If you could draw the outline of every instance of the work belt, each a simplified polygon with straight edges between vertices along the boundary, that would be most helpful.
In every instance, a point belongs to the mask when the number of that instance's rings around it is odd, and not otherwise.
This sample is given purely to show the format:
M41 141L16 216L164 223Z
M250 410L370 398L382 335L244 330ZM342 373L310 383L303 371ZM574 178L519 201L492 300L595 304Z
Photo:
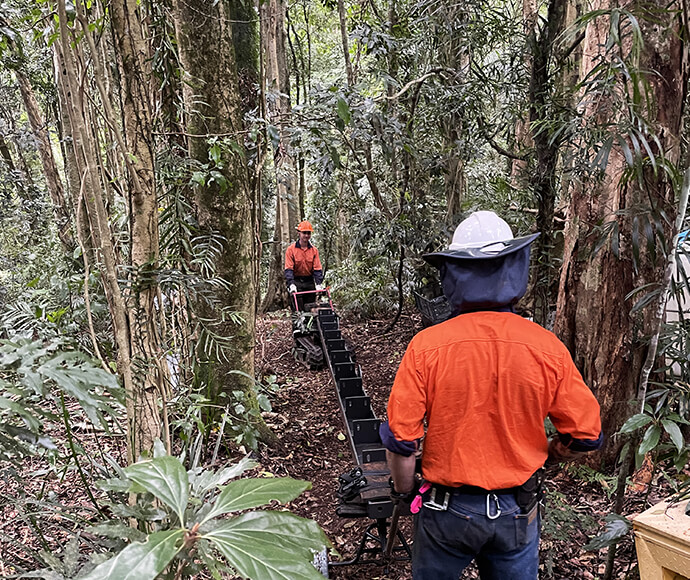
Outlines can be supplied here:
M443 512L447 509L449 500L452 495L486 495L486 516L493 520L502 514L498 500L499 495L513 495L523 514L528 514L538 505L542 498L543 494L544 468L536 472L522 485L509 488L490 490L475 486L467 485L452 487L432 483L430 494L423 504L427 508Z

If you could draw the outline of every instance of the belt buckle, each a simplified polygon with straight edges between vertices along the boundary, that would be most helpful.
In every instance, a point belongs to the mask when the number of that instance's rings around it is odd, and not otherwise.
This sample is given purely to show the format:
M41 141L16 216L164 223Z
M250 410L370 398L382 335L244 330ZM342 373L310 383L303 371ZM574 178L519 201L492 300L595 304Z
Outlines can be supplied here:
M437 498L437 494L438 490L436 487L432 487L431 493L429 499L423 505L427 508L431 509L435 511L446 511L448 507L449 500L450 494L448 491L445 491L442 503L438 503Z

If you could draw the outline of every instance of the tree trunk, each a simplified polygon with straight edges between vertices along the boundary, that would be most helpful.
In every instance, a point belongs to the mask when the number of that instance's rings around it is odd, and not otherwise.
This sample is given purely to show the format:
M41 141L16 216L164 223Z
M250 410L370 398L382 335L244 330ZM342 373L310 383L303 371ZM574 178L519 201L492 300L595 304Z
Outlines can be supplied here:
M530 127L541 127L531 138L534 148L535 165L529 181L537 204L537 229L540 233L533 249L536 264L532 276L533 316L537 323L546 326L556 297L555 281L557 276L553 253L554 243L554 216L557 191L557 177L556 172L561 141L553 136L553 131L545 128L555 124L556 107L553 99L558 90L559 78L553 74L555 67L552 62L555 42L564 29L568 0L550 0L547 19L541 30L534 26L529 37L532 70L529 87L530 109L529 119Z
M99 256L102 263L101 273L112 322L117 351L117 369L122 379L128 401L134 399L133 377L131 365L131 348L126 304L119 286L117 269L118 263L117 256L112 242L107 213L102 193L98 156L99 146L95 142L86 122L88 115L84 92L85 88L78 80L75 61L70 48L73 38L69 31L65 4L65 0L58 0L58 6L61 52L64 57L62 69L66 87L66 97L73 134L75 150L79 159L81 179L80 196L85 204L94 245L99 251ZM133 450L128 444L128 459L131 463L134 459ZM128 416L132 416L133 410L128 402Z
M287 55L285 49L285 5L283 0L268 0L261 6L262 42L265 66L266 90L266 111L269 123L279 129L279 142L273 144L273 162L276 179L276 218L269 274L268 289L262 305L262 312L287 305L287 296L285 291L283 258L300 218L299 194L296 167L289 140L291 109L289 94L289 76L287 72Z
M256 11L253 0L236 0L228 3L228 8L232 25L233 46L235 51L240 92L240 100L242 112L246 113L255 108L257 100L257 86L259 82L259 37Z
M130 438L135 457L143 452L151 450L156 439L162 438L162 419L159 410L160 399L165 399L167 368L163 352L159 345L161 341L156 302L158 294L157 273L159 253L158 208L154 170L152 103L152 84L151 57L143 24L147 15L139 13L145 9L137 0L113 0L110 4L112 27L121 74L122 113L124 132L121 136L112 110L106 117L120 144L127 169L127 180L130 215L132 293L129 297L129 318L132 361L137 367L133 406L134 414L130 419ZM107 75L97 69L96 73L103 80ZM103 94L102 99L106 103L109 95Z
M339 21L340 25L341 40L348 86L352 87L355 81L350 57L347 25L346 12L344 0L338 0L337 4L338 8Z
M454 108L451 112L440 119L440 126L444 144L445 161L444 184L447 204L446 215L446 222L452 229L459 223L459 219L465 186L465 174L464 159L460 156L458 144L464 130L462 117ZM449 69L456 71L452 83L461 85L463 72L469 61L471 48L463 51L461 35L462 29L467 20L465 9L459 4L451 3L444 7L447 32L440 44L441 48L442 65Z
M71 257L75 248L75 243L70 230L71 221L69 213L69 207L66 203L63 186L56 165L49 137L40 108L34 94L33 89L27 76L18 68L14 71L18 82L20 91L30 125L36 141L48 191L52 204L58 235L65 255Z
M216 232L224 236L226 243L217 261L217 274L229 284L217 288L218 305L211 311L202 305L203 315L213 320L213 329L227 341L222 357L211 352L198 352L206 364L212 390L218 397L217 403L230 404L233 391L241 391L248 395L246 402L256 411L258 407L254 390L255 294L252 262L256 259L250 204L251 194L249 188L244 155L235 151L242 148L242 126L239 82L226 0L216 2L175 0L176 33L184 78L184 99L188 112L187 127L190 155L203 164L209 161L209 136L234 134L234 148L222 147L222 164L216 165L227 181L226 185L216 182L197 187L196 202L200 227L207 232ZM254 426L264 441L271 442L276 438L261 419ZM226 315L227 308L241 314L241 321Z
M568 210L568 224L565 235L565 251L558 296L556 331L569 348L588 385L592 388L602 407L602 421L607 443L603 453L604 463L613 464L620 444L613 436L634 410L638 381L646 352L644 338L648 333L651 313L631 313L632 301L625 299L629 292L646 284L658 285L663 277L664 260L658 251L656 261L642 247L639 261L635 262L634 219L642 215L640 208L652 206L649 212L673 216L676 210L672 190L662 171L655 175L647 166L642 182L647 185L643 190L637 182L620 182L626 166L622 150L614 146L610 154L604 178L600 181L582 183L580 190L574 192ZM659 26L641 21L645 43L638 69L646 73L655 102L646 111L647 119L665 151L653 151L658 158L665 152L668 162L677 163L679 152L679 136L687 77L683 66L681 37L675 11L659 3L654 14L664 14L665 23ZM600 17L589 23L584 42L582 79L592 70L599 52L606 44L609 28L608 18ZM595 104L590 100L585 119L591 123L610 123L616 120L625 108L601 97ZM607 228L611 239L596 254L593 248ZM672 239L669 225L659 218L665 240ZM592 9L606 9L612 6L604 0Z
M59 103L61 136L60 140L62 151L67 189L67 195L65 199L71 204L71 214L75 219L75 228L78 242L89 264L95 262L94 244L88 222L87 210L84 197L80 189L85 186L88 190L89 180L81 180L80 164L75 147L75 139L70 116L70 106L67 101L69 90L67 86L67 72L65 66L60 43L55 42L53 46L53 59L55 71L55 80ZM87 194L90 198L93 194Z

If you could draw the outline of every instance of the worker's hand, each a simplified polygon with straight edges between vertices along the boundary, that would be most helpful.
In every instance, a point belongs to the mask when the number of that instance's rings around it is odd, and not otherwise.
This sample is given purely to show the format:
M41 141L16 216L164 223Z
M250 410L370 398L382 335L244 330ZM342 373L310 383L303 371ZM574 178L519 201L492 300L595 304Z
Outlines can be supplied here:
M297 288L295 284L294 283L290 285L288 289L289 293L295 293L297 292Z
M393 479L389 477L390 495L391 498L394 503L399 503L410 504L418 493L420 480L415 476L414 481L413 487L409 490L403 492L396 490L396 488Z
M576 459L584 454L583 452L572 451L561 443L557 436L550 440L548 451L548 458L546 462L546 467L563 462L567 462Z
M315 286L315 290L319 291L323 290L324 287L323 284L316 284Z

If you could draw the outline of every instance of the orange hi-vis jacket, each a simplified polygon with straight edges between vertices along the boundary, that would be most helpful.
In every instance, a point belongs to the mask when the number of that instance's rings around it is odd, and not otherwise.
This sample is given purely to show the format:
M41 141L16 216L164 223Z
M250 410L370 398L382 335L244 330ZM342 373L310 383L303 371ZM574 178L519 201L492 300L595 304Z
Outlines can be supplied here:
M301 248L297 243L293 243L288 247L285 257L285 270L291 270L296 277L304 277L313 276L314 271L322 271L322 266L320 260L318 251L316 247L309 243L307 248Z
M599 404L577 370L567 349L553 334L534 323L508 312L481 311L463 314L420 332L410 342L396 376L388 404L389 429L398 441L414 441L424 436L422 463L423 476L427 481L448 486L472 485L489 490L503 489L521 485L544 463L548 456L544 420L548 416L559 433L581 441L593 441L600 438L601 428Z

